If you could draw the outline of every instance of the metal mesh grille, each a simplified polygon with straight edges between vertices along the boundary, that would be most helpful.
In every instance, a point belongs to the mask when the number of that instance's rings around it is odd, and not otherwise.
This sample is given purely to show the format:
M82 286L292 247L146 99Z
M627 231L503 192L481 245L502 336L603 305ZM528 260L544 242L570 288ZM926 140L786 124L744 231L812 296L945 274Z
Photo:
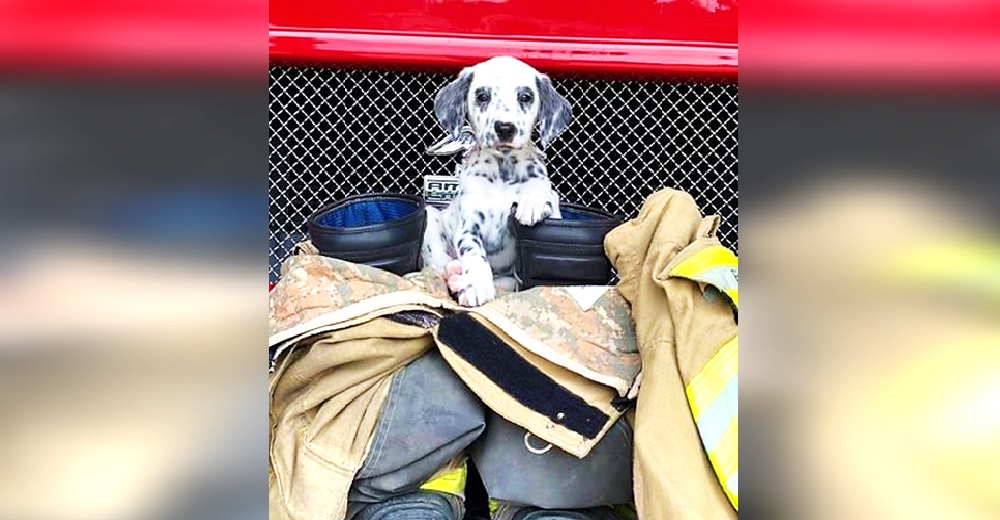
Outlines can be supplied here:
M276 280L278 263L290 254L290 246L303 237L309 214L325 202L356 193L385 191L420 194L424 174L452 174L457 158L426 156L424 149L444 135L433 117L432 101L437 90L452 79L448 76L418 73L274 66L270 68L270 113L269 192L271 280ZM724 244L738 251L737 92L736 85L556 79L554 85L574 106L574 121L547 151L550 176L562 198L633 217L647 196L665 186L688 191L706 214L719 214L724 218L719 235Z

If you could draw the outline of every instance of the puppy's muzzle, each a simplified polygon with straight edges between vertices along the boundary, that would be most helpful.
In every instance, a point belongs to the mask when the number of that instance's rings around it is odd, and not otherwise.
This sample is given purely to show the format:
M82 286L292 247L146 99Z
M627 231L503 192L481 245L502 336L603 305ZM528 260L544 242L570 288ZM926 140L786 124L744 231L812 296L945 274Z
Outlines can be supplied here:
M499 121L494 124L494 129L498 139L502 143L508 143L513 140L516 132L516 128L514 124L507 122L501 122Z

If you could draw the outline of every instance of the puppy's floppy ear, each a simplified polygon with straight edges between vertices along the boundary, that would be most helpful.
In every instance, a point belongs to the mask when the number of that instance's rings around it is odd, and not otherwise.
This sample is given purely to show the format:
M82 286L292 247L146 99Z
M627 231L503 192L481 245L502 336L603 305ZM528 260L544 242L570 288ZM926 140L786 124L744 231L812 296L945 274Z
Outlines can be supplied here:
M441 126L454 138L458 138L466 118L467 108L467 95L473 76L472 68L466 68L460 74L458 78L441 89L436 95L434 105L434 112Z
M541 145L544 149L568 126L572 118L572 108L569 102L555 90L549 78L544 75L539 75L536 79L540 104L538 120Z

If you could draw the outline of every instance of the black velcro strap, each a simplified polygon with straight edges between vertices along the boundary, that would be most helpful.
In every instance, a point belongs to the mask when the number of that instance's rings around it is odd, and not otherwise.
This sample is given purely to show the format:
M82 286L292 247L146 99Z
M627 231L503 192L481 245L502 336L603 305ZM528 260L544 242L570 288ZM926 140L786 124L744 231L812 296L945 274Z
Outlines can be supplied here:
M455 314L441 319L438 330L438 338L464 360L469 363L520 404L564 426L588 439L595 439L611 418L601 410L590 405L583 399L562 386L519 355L516 351L493 334L484 326L466 314Z

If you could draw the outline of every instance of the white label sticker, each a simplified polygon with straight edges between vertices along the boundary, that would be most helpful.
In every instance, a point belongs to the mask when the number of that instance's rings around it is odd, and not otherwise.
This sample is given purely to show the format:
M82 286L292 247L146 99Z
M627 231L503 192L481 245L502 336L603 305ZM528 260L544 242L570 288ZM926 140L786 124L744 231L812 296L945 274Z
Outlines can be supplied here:
M441 208L446 207L457 194L459 187L459 181L457 177L448 175L426 175L423 179L423 197L428 205Z
M584 311L588 310L611 288L608 286L575 286L565 288L567 292L578 304Z

